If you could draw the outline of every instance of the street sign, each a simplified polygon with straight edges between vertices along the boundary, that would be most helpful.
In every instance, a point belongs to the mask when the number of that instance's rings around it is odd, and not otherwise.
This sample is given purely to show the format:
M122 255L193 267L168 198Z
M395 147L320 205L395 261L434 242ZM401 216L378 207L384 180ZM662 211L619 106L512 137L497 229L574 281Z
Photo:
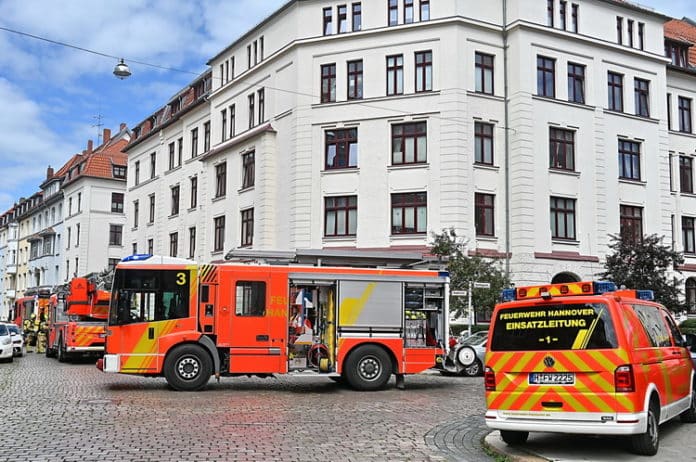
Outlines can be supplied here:
M474 282L473 285L474 288L489 289L490 287L490 283L484 282Z
M459 297L462 296L466 296L468 295L468 291L464 290L452 290L450 293L451 296Z

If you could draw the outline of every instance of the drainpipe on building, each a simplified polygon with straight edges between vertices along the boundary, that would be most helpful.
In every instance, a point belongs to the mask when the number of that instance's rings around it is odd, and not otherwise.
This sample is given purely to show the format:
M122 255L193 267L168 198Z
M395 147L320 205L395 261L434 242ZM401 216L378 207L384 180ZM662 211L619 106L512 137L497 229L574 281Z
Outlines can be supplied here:
M504 145L504 158L505 172L504 176L505 194L505 276L510 279L510 253L511 249L510 240L510 175L509 170L510 166L509 143L509 111L508 88L508 57L507 0L502 0L503 27L502 32L503 41L504 97Z

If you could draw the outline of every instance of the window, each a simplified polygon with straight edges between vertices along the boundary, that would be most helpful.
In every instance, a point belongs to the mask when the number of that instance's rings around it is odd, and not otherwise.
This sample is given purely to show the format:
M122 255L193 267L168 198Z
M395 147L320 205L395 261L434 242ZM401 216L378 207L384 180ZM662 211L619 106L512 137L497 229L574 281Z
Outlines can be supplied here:
M537 95L554 98L555 96L555 60L547 57L539 56L537 58Z
M171 214L172 216L180 214L179 213L179 204L180 192L180 188L178 185L171 188Z
M347 66L347 76L348 80L347 85L347 99L351 100L354 99L362 99L363 95L363 60L357 60L355 61L348 61Z
M623 179L627 179L639 181L641 179L640 170L640 144L641 143L621 140L619 142L619 177Z
M140 169L140 161L136 161L135 164L135 185L138 185L139 183Z
M139 201L137 200L133 202L133 228L137 228L139 223Z
M475 227L477 236L494 236L494 204L495 196L490 194L475 193Z
M67 245L66 249L68 249L70 248L71 238L71 229L69 226L67 229Z
M169 170L172 170L175 166L175 142L170 142L168 148L169 146Z
M183 139L181 136L178 140L178 149L177 160L177 164L180 165L182 164L183 156Z
M547 0L547 25L550 27L554 27L554 0Z
M246 153L242 155L242 189L251 188L255 183L255 152L251 151L253 152Z
M627 31L628 45L629 47L633 47L633 27L634 21L628 18L627 23Z
M253 45L253 62L255 66L258 62L258 44L256 40L254 40Z
M250 69L252 65L251 56L251 45L247 45L247 59L248 69ZM330 7L329 9L329 14L330 12Z
M225 219L224 216L214 218L214 246L213 251L217 252L223 250L224 246Z
M248 128L250 129L254 127L255 125L255 96L252 92L252 94L248 95L249 120L249 124Z
M627 243L638 243L642 241L642 208L640 207L621 205L620 208L620 235L623 241Z
M415 91L417 92L432 91L432 51L415 52Z
M154 241L151 237L147 242L148 251L147 253L152 255L153 253L154 255Z
M193 158L197 157L198 153L198 128L195 128L191 130L191 157Z
M475 122L474 130L475 148L475 163L489 165L493 165L494 160L493 137L493 124L479 122Z
M392 194L391 197L392 222L391 229L392 234L424 234L427 230L427 196L425 192L419 192L417 193L406 193Z
M404 17L404 24L413 23L414 19L414 10L413 1L415 0L404 0L404 11L403 9Z
M617 39L617 43L621 45L623 41L623 18L621 17L616 17L616 25Z
M358 146L357 133L357 128L345 129L327 130L325 134L325 169L350 168L357 167Z
M669 92L667 95L667 120L668 130L672 130L672 100L671 95Z
M195 257L196 241L196 227L190 227L189 230L189 257L190 259L194 259Z
M235 58L234 56L230 58L230 78L233 79L234 79L235 75Z
M257 91L258 105L258 122L261 123L265 120L265 90L262 88Z
M79 246L80 242L80 234L81 224L77 223L79 224L76 224L76 242L75 247Z
M571 6L571 31L577 33L579 28L578 27L578 13L579 5L574 3Z
M394 26L398 24L398 0L388 0L388 26Z
M649 117L650 114L649 109L649 81L641 79L635 78L634 83L635 107L636 115L643 117Z
M570 130L551 128L550 131L550 168L574 171L574 132Z
M126 168L127 167L123 166L114 165L113 168L113 176L114 178L125 179L126 177Z
M693 184L693 158L686 156L680 156L679 159L680 187L680 191L683 193L694 193Z
M566 30L566 24L567 6L567 2L563 0L559 1L559 11L560 27L562 30Z
M623 76L620 74L608 72L608 109L619 112L623 112Z
M679 132L692 133L691 99L682 97L679 97L678 100L679 122Z
M111 271L115 269L117 264L120 262L120 259L116 258L110 258L108 259L107 270L110 271Z
M671 64L675 66L682 67L687 67L688 46L684 45L674 42L665 40L665 56L671 59Z
M328 35L332 34L332 7L328 7L323 9L323 35Z
M169 234L169 256L174 257L176 257L178 253L178 234L179 233L175 232Z
M347 32L347 5L339 5L337 8L338 28L337 33L343 33Z
M557 239L563 239L574 240L576 236L575 227L575 200L571 199L556 197L551 197L550 215L551 219L551 228L552 238Z
M191 193L190 194L190 208L193 209L197 207L197 176L194 176L190 178Z
M640 50L644 50L644 23L640 22L638 24L638 47Z
M584 87L585 77L585 67L586 66L568 62L568 100L572 102L583 104L585 103Z
M692 217L682 217L682 228L683 250L684 253L692 254L696 253L695 230L695 222L696 220Z
M78 192L77 197L77 207L79 213L81 210L81 201L82 193L80 192Z
M116 213L124 213L124 193L111 193L111 212Z
M420 21L426 21L430 20L430 4L429 0L421 0L420 3Z
M332 102L336 101L336 63L321 65L321 103Z
M150 177L151 179L155 178L156 174L156 153L151 153L150 156Z
M210 123L209 121L204 123L204 152L208 152L210 148L210 134L211 136L210 127Z
M132 246L132 253L133 255L137 254L137 247L138 249L137 243L133 243Z
M221 112L221 140L223 143L226 139L227 135L227 109L223 109Z
M72 214L72 197L70 197L68 201L68 216L71 216Z
M149 223L154 223L155 217L155 195L153 194L149 196Z
M478 52L477 52L475 54L475 91L488 94L494 94L494 82L493 78L494 66L494 56Z
M216 175L216 191L215 198L222 197L226 195L226 162L219 164L215 167Z
M111 224L109 234L109 245L122 246L122 225L117 225Z
M360 31L362 26L361 16L362 18L361 9L361 3L352 3L352 31Z
M392 164L395 165L421 163L427 162L427 147L426 122L411 123L392 125Z
M236 114L236 108L235 104L232 104L229 108L230 119L229 136L231 138L235 136Z
M357 228L357 196L342 196L338 197L329 197L325 198L325 221L324 232L326 237L345 236L355 236Z
M241 211L241 239L240 244L242 247L247 246L251 246L253 243L254 219L254 208Z
M403 94L403 55L396 55L392 56L387 56L387 95L392 95Z
M236 286L235 316L265 316L266 312L265 304L266 286L266 282L251 282L237 281Z

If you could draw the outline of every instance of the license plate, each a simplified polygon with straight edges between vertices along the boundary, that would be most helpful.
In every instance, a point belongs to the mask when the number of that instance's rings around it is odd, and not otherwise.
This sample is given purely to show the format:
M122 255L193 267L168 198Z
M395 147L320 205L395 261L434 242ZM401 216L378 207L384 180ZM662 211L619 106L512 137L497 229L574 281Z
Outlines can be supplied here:
M574 373L564 372L559 373L529 373L529 384L540 385L572 385L575 381L575 377Z

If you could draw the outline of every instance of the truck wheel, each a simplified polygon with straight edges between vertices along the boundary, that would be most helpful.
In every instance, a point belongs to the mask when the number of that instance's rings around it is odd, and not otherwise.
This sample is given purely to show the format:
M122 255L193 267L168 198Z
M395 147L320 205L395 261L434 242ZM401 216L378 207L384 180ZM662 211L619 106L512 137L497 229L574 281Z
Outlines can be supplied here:
M696 383L692 384L692 388L689 406L689 408L680 414L680 420L685 423L692 423L696 422Z
M351 387L357 390L368 391L378 390L384 388L387 383L392 372L392 365L390 357L383 348L373 345L365 345L358 348L350 354L345 363L345 368L344 372L346 380Z
M520 431L500 430L501 437L507 445L519 445L524 444L527 440L530 432Z
M653 456L658 452L659 444L659 408L654 401L650 403L647 415L647 425L646 432L631 436L631 448L636 454Z
M174 389L178 391L195 391L200 389L207 384L213 372L212 360L209 354L200 346L191 344L187 344L176 347L168 354L164 364L164 375L169 385Z
M57 355L57 360L62 363L67 361L68 359L68 355L65 349L62 339L59 339L56 357Z

